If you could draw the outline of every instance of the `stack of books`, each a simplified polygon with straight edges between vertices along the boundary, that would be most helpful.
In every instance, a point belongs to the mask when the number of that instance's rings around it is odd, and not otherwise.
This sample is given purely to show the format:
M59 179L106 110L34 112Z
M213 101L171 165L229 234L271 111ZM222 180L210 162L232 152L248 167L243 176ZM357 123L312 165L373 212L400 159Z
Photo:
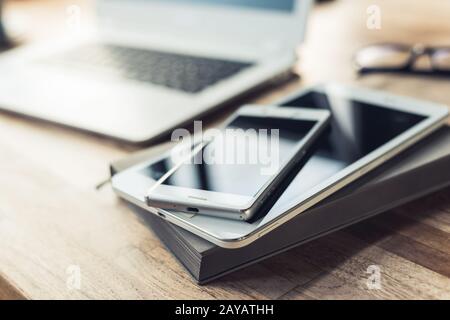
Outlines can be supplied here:
M204 284L236 270L240 269L317 238L363 220L450 185L450 126L439 130L387 163L356 181L350 185L256 241L240 249L227 249L221 248L140 208L130 204L131 207L176 257L198 283ZM165 145L145 150L110 165L112 175L144 160L158 155L169 146Z

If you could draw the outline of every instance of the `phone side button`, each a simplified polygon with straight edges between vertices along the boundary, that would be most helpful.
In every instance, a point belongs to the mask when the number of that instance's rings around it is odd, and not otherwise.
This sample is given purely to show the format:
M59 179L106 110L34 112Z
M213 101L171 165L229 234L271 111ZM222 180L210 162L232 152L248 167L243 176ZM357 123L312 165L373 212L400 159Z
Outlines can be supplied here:
M368 166L367 166L363 168L359 171L359 176L363 176L369 172L370 170L369 164Z

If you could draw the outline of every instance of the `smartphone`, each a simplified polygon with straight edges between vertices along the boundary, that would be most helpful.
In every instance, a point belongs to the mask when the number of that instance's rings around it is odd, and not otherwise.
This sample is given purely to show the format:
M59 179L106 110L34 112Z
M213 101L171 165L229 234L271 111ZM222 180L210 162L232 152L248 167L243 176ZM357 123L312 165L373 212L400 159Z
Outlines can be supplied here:
M182 211L191 214L199 214L246 221L252 218L258 210L276 189L278 185L289 172L302 158L315 140L326 126L330 117L330 111L295 108L283 108L256 106L245 106L235 113L221 130L216 129L202 135L201 139L196 139L187 147L175 148L165 156L147 166L145 174L154 180L146 195L146 203L152 207Z

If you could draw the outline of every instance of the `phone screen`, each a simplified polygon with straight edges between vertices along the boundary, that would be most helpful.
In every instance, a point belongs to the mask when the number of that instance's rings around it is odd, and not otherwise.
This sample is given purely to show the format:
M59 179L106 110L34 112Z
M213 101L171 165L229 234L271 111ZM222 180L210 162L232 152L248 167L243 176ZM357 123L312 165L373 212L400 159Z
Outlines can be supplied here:
M179 159L175 160L173 156L161 160L145 168L142 173L157 181L166 176L161 184L166 185L247 196L255 196L279 171L295 154L299 143L317 123L313 120L303 120L273 117L241 116L234 119L225 130L221 130L219 135L214 135L213 139L185 161L174 172L173 168L179 163ZM170 175L166 174L173 171Z

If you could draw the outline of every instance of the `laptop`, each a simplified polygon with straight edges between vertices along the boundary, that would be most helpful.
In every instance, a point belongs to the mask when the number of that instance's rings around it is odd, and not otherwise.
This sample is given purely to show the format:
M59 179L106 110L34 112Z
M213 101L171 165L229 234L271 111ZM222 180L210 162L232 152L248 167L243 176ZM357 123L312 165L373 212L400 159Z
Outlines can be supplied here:
M218 108L228 102L290 70L296 59L295 49L302 42L311 1L306 0L96 0L96 31L67 39L21 47L0 56L0 108L135 143L148 143Z

